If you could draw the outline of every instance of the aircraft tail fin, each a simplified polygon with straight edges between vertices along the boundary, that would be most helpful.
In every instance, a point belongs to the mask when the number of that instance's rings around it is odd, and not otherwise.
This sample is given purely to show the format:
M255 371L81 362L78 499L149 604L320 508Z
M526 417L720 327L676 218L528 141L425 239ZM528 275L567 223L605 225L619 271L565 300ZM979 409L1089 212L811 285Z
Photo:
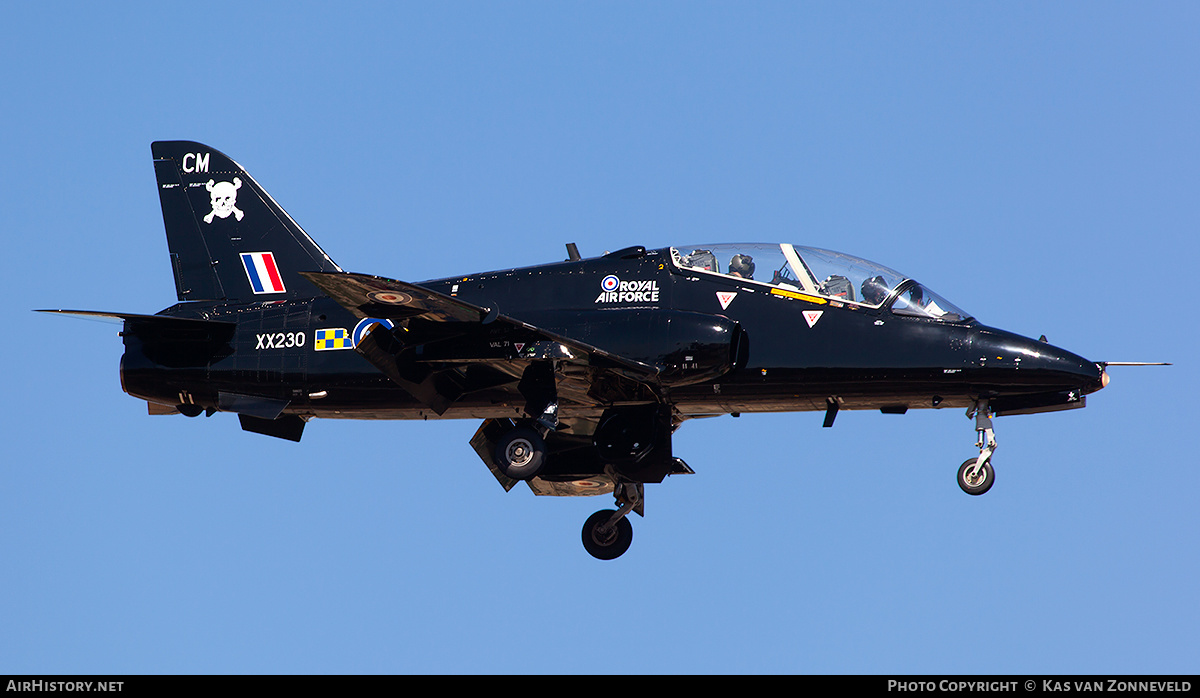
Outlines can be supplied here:
M340 268L241 166L219 151L202 144L185 141L161 141L152 143L155 171L179 301L211 300L248 301L320 296L322 292L301 276L300 272L341 272Z

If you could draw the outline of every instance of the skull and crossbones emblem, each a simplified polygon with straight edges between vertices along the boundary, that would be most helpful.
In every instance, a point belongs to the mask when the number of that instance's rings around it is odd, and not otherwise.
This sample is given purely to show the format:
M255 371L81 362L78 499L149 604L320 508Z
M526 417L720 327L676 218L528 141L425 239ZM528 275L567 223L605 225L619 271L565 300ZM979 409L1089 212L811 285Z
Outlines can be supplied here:
M232 182L216 182L211 179L206 183L206 189L210 194L212 211L203 217L205 222L211 224L214 217L227 218L232 214L238 222L243 219L244 213L236 207L237 190L243 185L239 177L235 177Z

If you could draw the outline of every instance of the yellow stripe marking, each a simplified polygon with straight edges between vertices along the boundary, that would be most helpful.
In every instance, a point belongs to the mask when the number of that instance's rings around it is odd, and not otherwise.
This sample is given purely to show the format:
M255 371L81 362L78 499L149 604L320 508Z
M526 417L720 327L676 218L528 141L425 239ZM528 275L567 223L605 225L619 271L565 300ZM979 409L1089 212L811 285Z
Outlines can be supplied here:
M774 288L770 291L774 295L801 300L817 304L824 304L829 303L827 299L802 293L792 291L784 289Z

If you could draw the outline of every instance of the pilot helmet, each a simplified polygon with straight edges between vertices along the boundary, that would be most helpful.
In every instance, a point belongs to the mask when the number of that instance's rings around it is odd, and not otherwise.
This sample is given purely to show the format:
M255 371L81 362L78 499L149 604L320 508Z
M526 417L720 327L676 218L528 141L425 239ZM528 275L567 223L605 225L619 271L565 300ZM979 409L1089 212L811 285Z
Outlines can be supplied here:
M744 278L750 279L753 275L755 266L750 255L737 254L732 257L729 267L729 274L737 274Z
M877 305L886 299L889 290L886 282L882 276L875 276L864 281L862 285L863 299L867 304Z

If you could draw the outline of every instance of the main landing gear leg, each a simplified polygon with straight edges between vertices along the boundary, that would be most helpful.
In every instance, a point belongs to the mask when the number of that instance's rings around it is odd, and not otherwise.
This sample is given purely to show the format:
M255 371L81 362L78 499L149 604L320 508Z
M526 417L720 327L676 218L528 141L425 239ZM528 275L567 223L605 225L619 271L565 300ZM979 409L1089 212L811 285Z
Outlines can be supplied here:
M967 413L967 417L974 417L976 421L977 441L976 445L980 450L979 456L966 461L959 467L957 479L961 489L969 495L982 495L990 489L994 482L994 470L990 460L998 445L996 440L991 418L991 411L987 399L977 400Z
M619 506L619 510L600 510L587 519L582 530L582 541L587 552L597 559L610 560L619 557L631 546L633 534L632 526L626 516L644 500L644 485L640 483L623 483L618 485L614 493Z
M547 452L545 441L546 436L557 428L557 402L551 402L536 420L524 420L502 437L495 448L494 457L496 465L506 476L519 480L529 480L538 475L544 465Z
M548 362L535 362L527 368L518 386L520 391L526 398L525 412L531 418L518 421L517 425L501 438L494 449L494 461L503 474L514 479L527 481L537 476L544 465L547 453L545 438L558 427L558 401L553 363Z

